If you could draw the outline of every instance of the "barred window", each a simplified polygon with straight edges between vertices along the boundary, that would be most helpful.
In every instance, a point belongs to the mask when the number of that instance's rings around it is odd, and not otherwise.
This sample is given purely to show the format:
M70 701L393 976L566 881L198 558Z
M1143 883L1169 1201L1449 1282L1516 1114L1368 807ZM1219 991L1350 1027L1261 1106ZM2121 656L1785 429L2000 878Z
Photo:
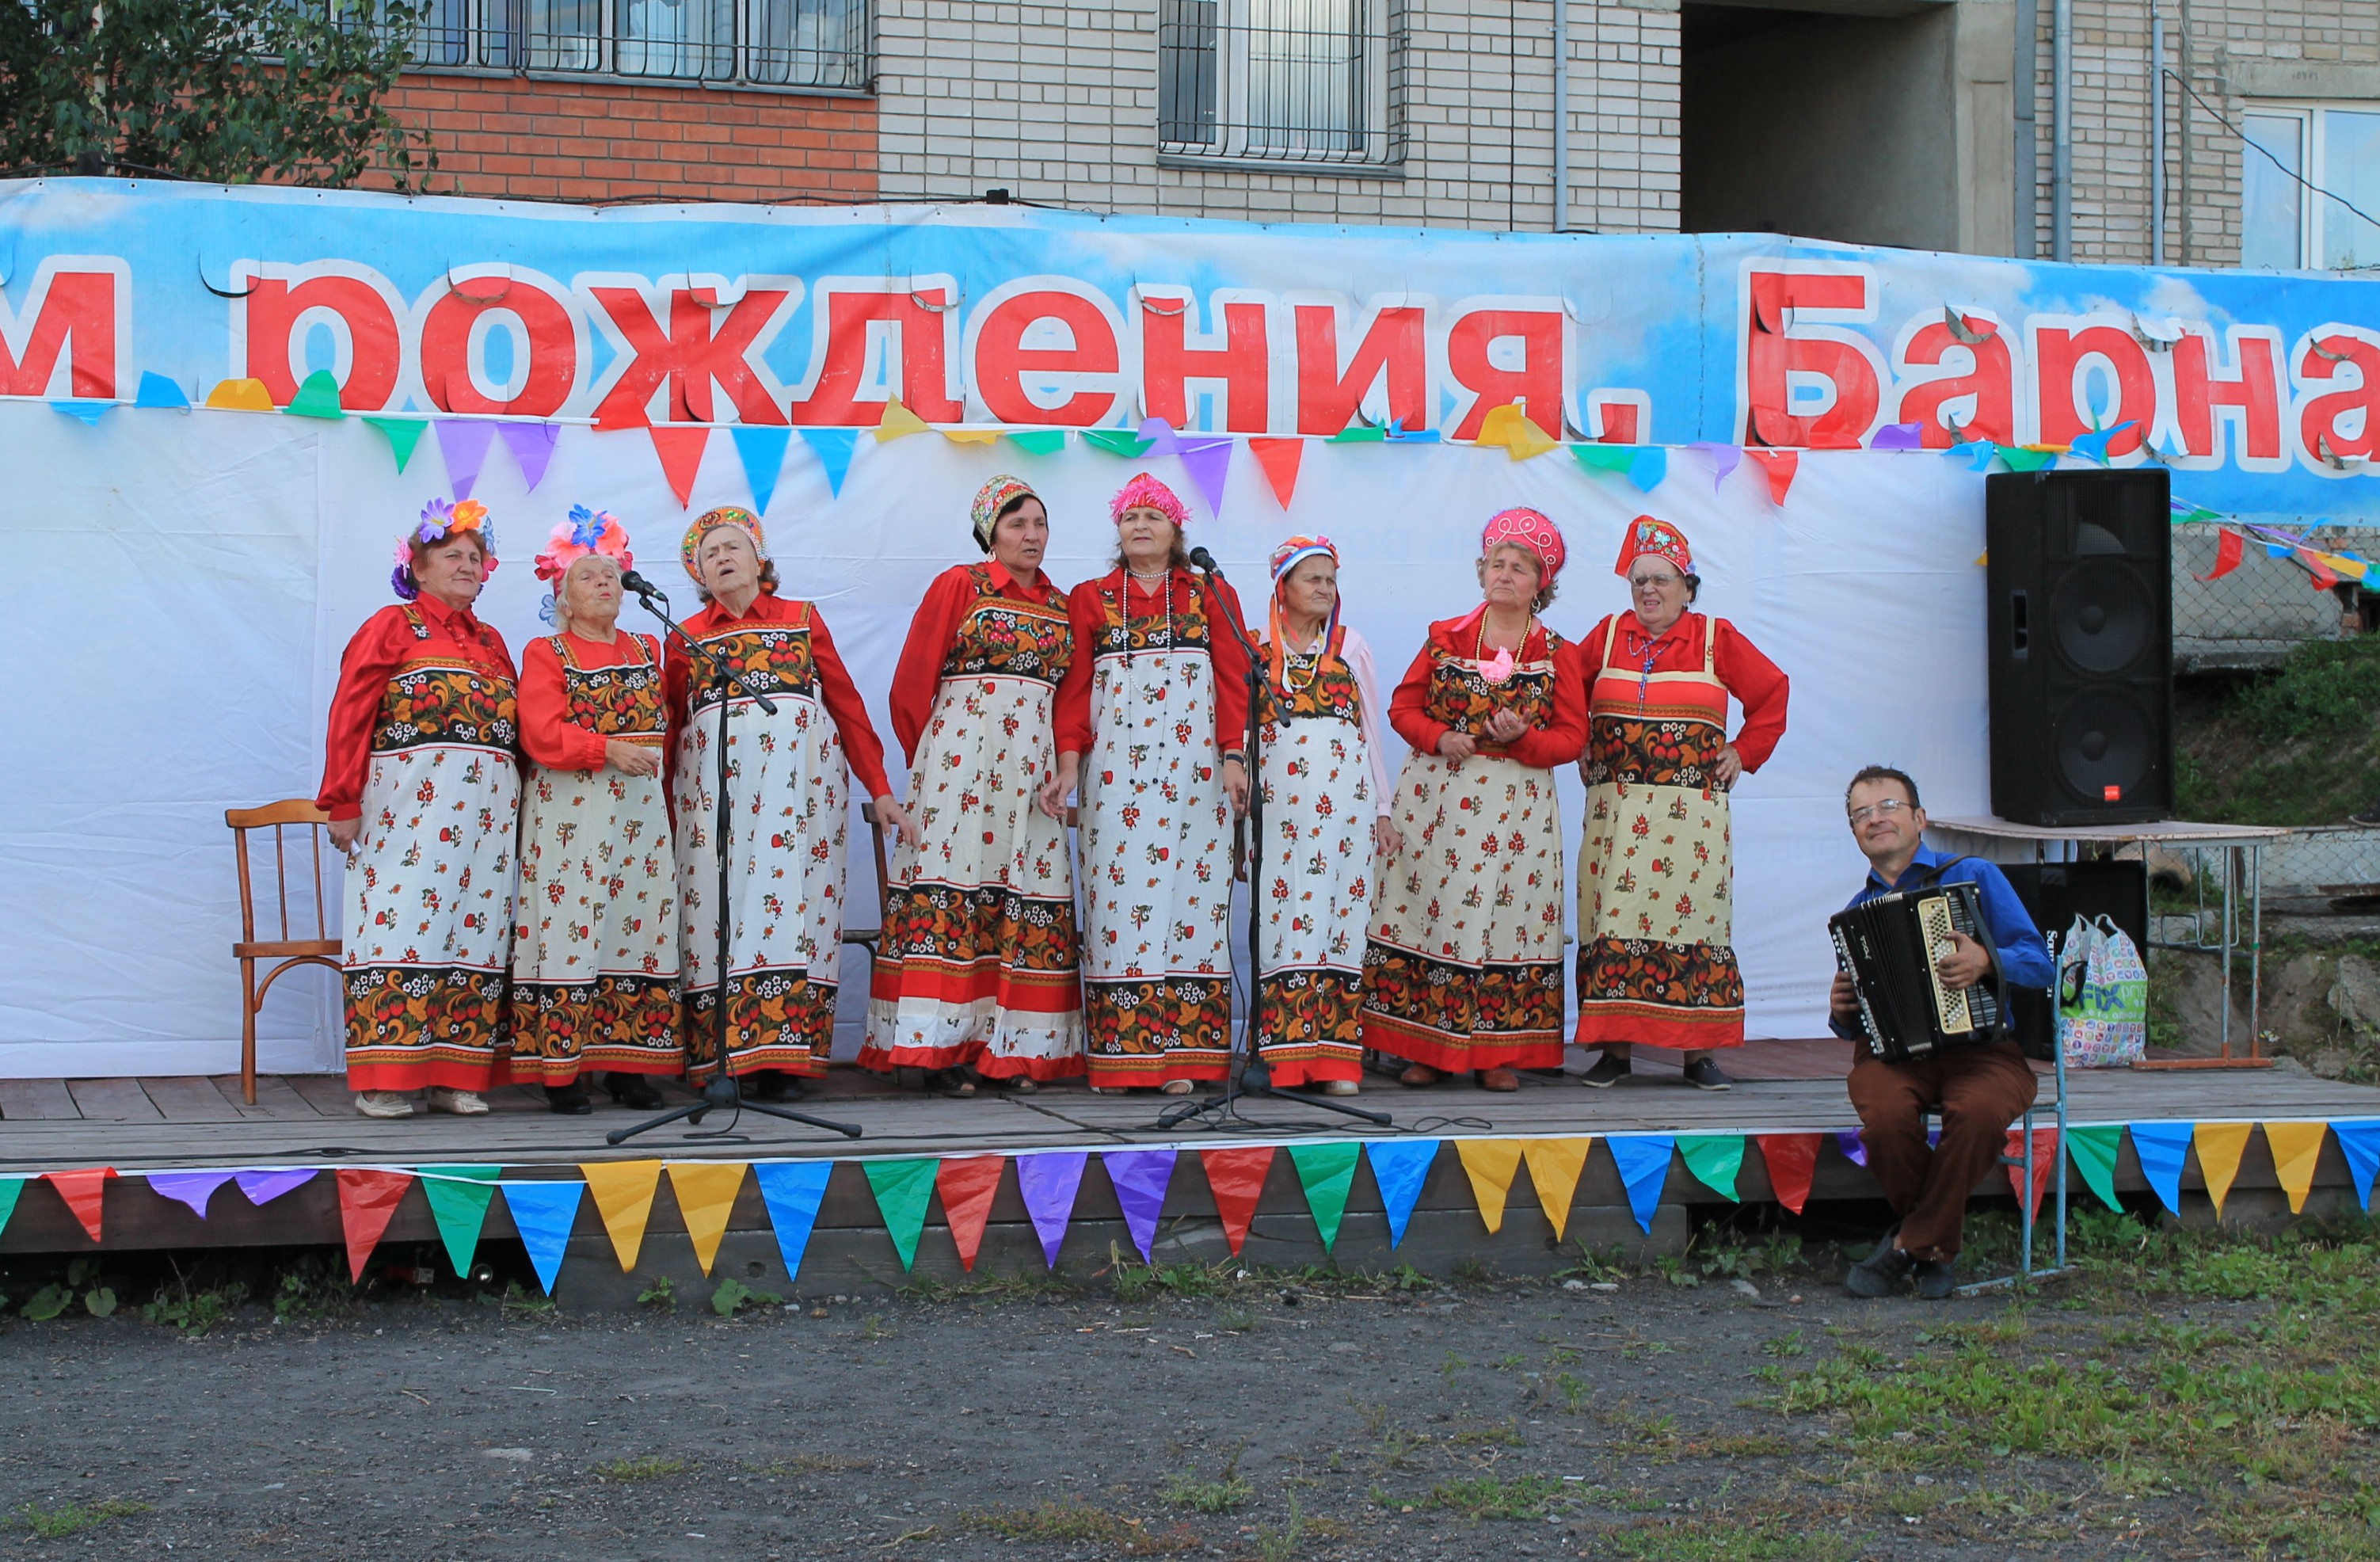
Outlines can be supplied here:
M1159 137L1162 153L1265 160L1389 164L1402 154L1398 124L1403 33L1396 0L1160 0Z
M2380 214L2380 103L2251 104L2242 120L2246 143L2241 150L2241 266L2252 268L2369 269L2380 265L2380 228L2361 214Z
M421 65L599 74L636 78L865 90L871 79L868 0L434 0L417 35L413 55Z

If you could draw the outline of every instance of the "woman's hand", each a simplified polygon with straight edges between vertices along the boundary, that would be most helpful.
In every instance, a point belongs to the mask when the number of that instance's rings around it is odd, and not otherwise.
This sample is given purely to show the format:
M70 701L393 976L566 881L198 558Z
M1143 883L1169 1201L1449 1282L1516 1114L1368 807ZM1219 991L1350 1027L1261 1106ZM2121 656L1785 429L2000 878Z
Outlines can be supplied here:
M1529 729L1527 722L1516 713L1507 709L1500 709L1491 714L1486 726L1486 734L1490 740L1500 744L1510 744L1524 736Z
M1441 736L1437 746L1438 754L1457 765L1475 753L1477 746L1476 739L1467 734L1450 731Z
M1402 836L1389 817L1382 815L1375 817L1373 834L1376 854L1392 858L1402 850Z
M1236 754L1223 759L1221 775L1223 786L1231 802L1234 818L1244 818L1246 814L1250 790L1250 780L1246 762Z
M346 857L352 859L357 852L362 821L360 815L352 818L330 821L326 827L331 843Z
M904 806L890 794L873 799L877 823L881 829L891 832L896 844L904 842L915 844L917 840L917 828Z
M1742 773L1742 762L1733 744L1724 744L1711 768L1714 779L1721 789L1730 789Z
M1041 784L1036 803L1046 816L1062 823L1065 817L1066 799L1076 789L1079 775L1079 754L1061 754L1054 774Z
M605 766L633 776L650 776L660 774L663 757L658 747L633 743L615 739L607 739L604 748Z

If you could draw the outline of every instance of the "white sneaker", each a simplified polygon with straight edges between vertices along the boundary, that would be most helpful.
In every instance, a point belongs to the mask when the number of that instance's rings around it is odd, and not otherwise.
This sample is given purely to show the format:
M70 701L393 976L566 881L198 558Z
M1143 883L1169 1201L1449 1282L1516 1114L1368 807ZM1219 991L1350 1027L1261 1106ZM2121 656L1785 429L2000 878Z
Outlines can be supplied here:
M409 1117L415 1113L411 1099L402 1092L384 1091L356 1092L355 1100L358 1112L367 1117L389 1119Z
M489 1105L476 1092L431 1086L428 1092L428 1104L431 1109L458 1116L484 1115L490 1111Z
M1321 1094L1337 1097L1353 1096L1359 1094L1359 1085L1357 1081L1349 1080L1334 1080L1321 1082L1319 1089Z

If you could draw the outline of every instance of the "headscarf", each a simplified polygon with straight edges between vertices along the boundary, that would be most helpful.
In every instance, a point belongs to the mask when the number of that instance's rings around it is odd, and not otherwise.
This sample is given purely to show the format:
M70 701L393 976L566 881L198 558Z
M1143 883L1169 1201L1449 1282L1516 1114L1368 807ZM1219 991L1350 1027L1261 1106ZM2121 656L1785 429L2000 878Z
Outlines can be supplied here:
M983 485L976 496L971 510L973 534L981 551L988 555L991 552L997 520L1012 505L1028 497L1038 499L1038 494L1020 478L1001 473Z
M1186 527L1190 518L1189 511L1179 497L1163 482L1145 471L1135 475L1114 495L1111 506L1111 520L1119 524L1129 510L1137 507L1154 508L1165 515L1178 528Z
M1636 558L1648 555L1661 557L1671 563L1682 576L1694 574L1690 547L1682 532L1671 523L1642 514L1631 522L1624 535L1614 573L1625 579Z
M582 505L573 506L566 520L555 526L550 536L549 550L535 556L536 577L552 587L540 608L540 616L548 623L557 622L557 604L569 568L583 557L609 558L624 572L633 567L633 555L628 549L629 537L624 525L608 511L595 511Z
M770 558L760 520L749 511L735 506L722 506L705 512L692 522L684 536L681 548L682 566L698 586L701 581L696 555L708 531L723 525L734 526L744 531L751 540L757 555L764 563Z
M1282 591L1289 575L1302 560L1315 555L1328 556L1336 566L1340 558L1334 543L1326 536L1296 536L1288 539L1271 554L1270 565L1273 591L1269 605L1268 628L1269 676L1276 689L1285 697L1294 692L1285 684L1285 643L1282 620ZM1339 655L1342 640L1339 602L1335 598L1320 647L1324 656Z
M484 555L483 579L494 572L498 562L486 505L479 500L467 499L452 504L435 497L423 507L419 523L397 540L391 582L394 592L403 602L416 601L421 589L412 567L414 547L433 545L461 532L475 532Z
M1566 558L1566 548L1558 526L1544 514L1533 508L1516 507L1499 512L1487 522L1482 538L1482 556L1491 555L1498 547L1508 544L1522 546L1538 558L1543 573L1543 583L1549 584L1560 572Z

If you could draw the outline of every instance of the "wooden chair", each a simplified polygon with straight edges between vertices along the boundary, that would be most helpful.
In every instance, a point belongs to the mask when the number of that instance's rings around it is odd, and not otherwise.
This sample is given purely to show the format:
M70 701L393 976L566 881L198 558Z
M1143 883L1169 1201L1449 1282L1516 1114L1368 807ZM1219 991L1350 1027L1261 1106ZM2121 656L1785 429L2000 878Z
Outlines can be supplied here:
M241 907L242 936L232 950L241 968L243 1008L241 1071L244 1100L255 1104L256 1018L273 983L290 968L316 964L336 971L341 969L342 940L328 936L322 879L323 837L329 816L307 799L287 799L251 809L226 810L225 822L234 834ZM296 824L308 827L316 931L313 939L291 937L288 857L284 830ZM277 919L279 937L261 940L257 937L258 911L249 831L272 830L273 860L273 903L269 914ZM259 963L271 962L259 982Z

